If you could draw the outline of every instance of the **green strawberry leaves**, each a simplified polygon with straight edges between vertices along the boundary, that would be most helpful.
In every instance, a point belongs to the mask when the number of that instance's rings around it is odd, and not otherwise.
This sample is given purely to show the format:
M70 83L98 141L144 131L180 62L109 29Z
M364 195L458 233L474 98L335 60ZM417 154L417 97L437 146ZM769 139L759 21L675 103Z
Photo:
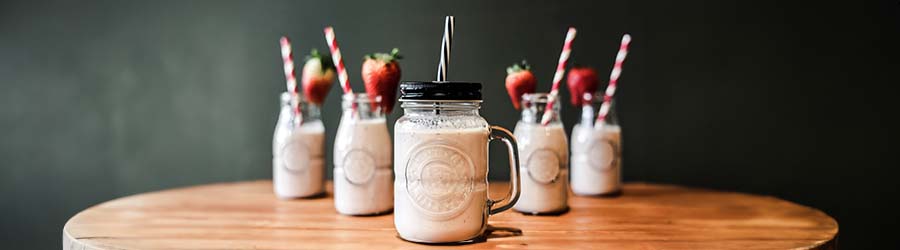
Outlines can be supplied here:
M305 57L305 61L314 60L318 60L321 62L322 68L322 73L326 72L330 69L334 70L335 66L330 55L328 54L320 54L317 49L313 48L312 50L311 48L310 54Z
M517 73L521 71L525 71L530 70L530 66L524 58L521 62L517 63L515 63L511 66L507 68L507 72L508 74L512 74Z
M403 56L399 54L399 49L397 48L393 48L390 53L378 53L368 54L364 56L364 60L370 59L373 60L381 61L386 63L390 63L400 59L403 59Z

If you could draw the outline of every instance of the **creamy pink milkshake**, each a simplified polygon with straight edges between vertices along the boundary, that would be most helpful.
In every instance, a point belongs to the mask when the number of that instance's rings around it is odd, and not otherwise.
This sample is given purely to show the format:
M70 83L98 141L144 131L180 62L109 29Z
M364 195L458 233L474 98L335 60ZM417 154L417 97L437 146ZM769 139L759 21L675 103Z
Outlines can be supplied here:
M429 242L450 242L471 239L481 234L485 228L487 202L487 145L489 129L485 126L481 128L418 130L401 127L396 129L395 136L397 142L395 170L397 174L395 182L395 215L395 225L403 237L414 241Z
M572 190L576 195L600 195L618 192L621 185L621 148L620 144L621 130L618 125L609 125L596 128L590 125L585 127L577 123L572 132Z
M553 113L554 117L548 125L542 125L540 121L547 103L547 93L537 93L523 95L523 104L522 119L517 124L515 130L520 156L522 179L522 195L514 207L516 211L533 214L556 213L565 211L568 207L568 172L569 152L566 135L559 117L559 105L555 105Z
M618 124L615 109L615 102L612 102L610 112L601 124L595 124L596 114L594 107L599 105L599 101L594 101L592 106L589 100L582 108L582 118L580 123L575 125L572 131L572 169L571 188L576 195L585 195L590 196L615 194L621 191L622 181L622 151L621 128Z
M392 147L384 116L381 112L378 104L372 106L366 94L359 94L352 98L344 97L344 112L335 138L334 151L334 196L335 208L340 214L355 215L369 215L389 212L393 207ZM356 109L352 107L351 103L356 103Z
M273 185L276 196L283 199L298 198L314 196L324 192L323 174L324 170L323 152L324 134L324 127L318 117L318 109L315 105L306 103L298 96L285 93L282 96L282 107L273 137ZM291 104L292 101L298 101L304 110L301 123L301 117L297 117Z

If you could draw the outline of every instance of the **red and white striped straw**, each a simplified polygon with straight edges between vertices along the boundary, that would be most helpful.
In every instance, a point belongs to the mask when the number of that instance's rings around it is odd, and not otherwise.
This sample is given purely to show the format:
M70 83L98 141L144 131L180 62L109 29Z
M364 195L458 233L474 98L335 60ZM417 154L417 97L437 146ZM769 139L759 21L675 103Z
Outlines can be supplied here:
M295 75L295 68L293 58L292 49L290 41L286 36L282 36L280 40L281 49L281 53L283 61L284 73L285 74L287 91L293 93L297 93L297 83Z
M553 79L551 91L548 97L548 102L541 123L546 126L552 119L552 109L557 98L561 81L565 73L565 68L571 53L572 48L571 47L577 31L574 27L570 27L567 32L564 44Z
M335 65L338 72L338 77L343 89L345 94L351 94L353 93L342 57L338 44L335 37L334 29L330 25L324 29L326 41L329 47L333 61Z
M292 47L290 41L286 36L281 36L280 41L281 53L283 61L283 68L286 80L286 88L289 93L293 94L297 94L298 91L296 78L295 73L295 67L293 58ZM296 114L300 114L299 103L292 103L293 108Z
M595 124L595 126L603 126L601 125L610 111L612 99L617 87L617 81L621 74L623 63L628 53L628 47L631 41L631 36L628 34L624 34L615 60L614 66L611 72L610 77L609 84L605 91L602 104L601 104Z

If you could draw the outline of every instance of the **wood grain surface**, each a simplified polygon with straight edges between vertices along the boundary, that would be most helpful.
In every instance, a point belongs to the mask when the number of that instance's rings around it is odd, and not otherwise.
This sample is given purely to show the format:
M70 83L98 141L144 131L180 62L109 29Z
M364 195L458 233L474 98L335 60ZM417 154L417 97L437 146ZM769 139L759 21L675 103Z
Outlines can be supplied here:
M491 217L489 223L499 229L480 242L449 247L418 244L404 241L398 238L393 226L393 215L355 217L336 214L330 194L318 199L280 200L274 198L270 181L254 181L197 186L147 193L117 199L88 208L70 219L63 229L63 249L415 249L438 248L484 249L507 248L562 249L778 249L836 249L837 222L821 211L772 197L663 185L636 183L626 184L623 195L613 198L571 197L569 212L558 216L527 216L510 210ZM491 193L498 198L506 190L505 183L491 183ZM501 228L519 228L523 233L517 234Z

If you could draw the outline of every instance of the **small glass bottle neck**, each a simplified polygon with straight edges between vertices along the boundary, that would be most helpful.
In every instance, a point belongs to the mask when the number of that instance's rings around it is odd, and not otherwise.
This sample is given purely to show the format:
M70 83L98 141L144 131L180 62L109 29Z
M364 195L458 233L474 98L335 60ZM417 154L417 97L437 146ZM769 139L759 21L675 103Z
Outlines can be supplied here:
M284 116L290 117L290 121L298 121L302 120L303 122L316 121L320 120L320 109L319 105L307 102L301 94L284 92L281 95L281 116L286 117ZM295 107L299 108L300 117L297 117L298 111Z
M547 109L547 105L549 101L549 93L532 93L528 94L523 94L521 104L522 109L521 114L521 122L528 123L537 124L541 123L543 116ZM552 124L561 123L560 114L560 109L561 103L558 97L550 111L552 116L550 122Z
M355 119L362 120L381 119L385 118L384 109L380 95L374 98L370 98L367 93L358 93L356 94L347 94L343 95L342 103L343 115L351 117Z
M405 115L417 116L422 115L457 116L479 116L479 111L482 100L400 100L401 106L404 110Z
M592 124L596 121L598 113L602 105L603 101L603 93L598 93L592 96L589 95L584 97L584 104L582 105L581 122L583 124ZM618 119L616 113L616 104L615 100L610 100L609 106L609 110L603 122L608 125L618 125Z

